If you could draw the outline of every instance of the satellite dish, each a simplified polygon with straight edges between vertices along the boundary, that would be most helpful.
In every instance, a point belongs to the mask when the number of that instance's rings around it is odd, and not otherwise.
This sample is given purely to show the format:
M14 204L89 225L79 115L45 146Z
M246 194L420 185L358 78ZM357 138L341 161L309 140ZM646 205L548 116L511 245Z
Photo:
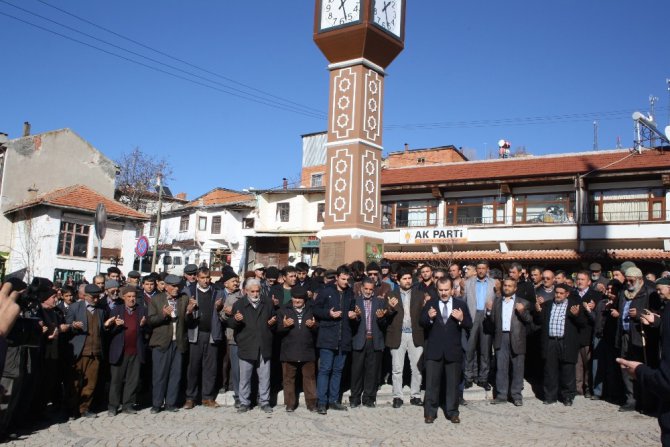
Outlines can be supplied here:
M640 112L637 111L632 114L632 119L636 121L637 121L643 118L647 118Z
M499 147L503 147L505 145L505 141L506 140L502 139L498 141L498 145Z
M95 230L97 238L100 240L104 239L106 233L107 223L107 215L105 205L101 203L97 207L95 217Z

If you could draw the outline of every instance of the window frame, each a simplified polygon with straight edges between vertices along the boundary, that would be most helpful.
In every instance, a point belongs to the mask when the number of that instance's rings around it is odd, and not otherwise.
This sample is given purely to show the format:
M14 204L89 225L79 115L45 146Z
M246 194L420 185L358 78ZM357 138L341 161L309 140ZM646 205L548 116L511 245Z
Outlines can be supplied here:
M220 216L212 216L211 229L211 234L221 234L222 217Z
M190 217L187 213L186 215L182 215L180 218L180 223L179 232L181 233L188 232L188 230L190 219Z
M576 196L574 191L559 191L554 193L537 193L519 194L512 197L513 203L512 220L514 224L557 224L574 223L575 210L576 204ZM528 204L559 205L563 205L566 219L562 221L540 222L528 221ZM550 195L565 195L567 199L561 200L549 200L545 199L539 200L528 200L528 197L539 196L547 196ZM517 220L517 209L521 210L521 220ZM523 196L523 200L518 199Z
M57 249L57 255L88 259L89 255L88 247L90 240L90 233L91 225L77 223L65 220L61 220ZM75 254L75 247L82 244L76 244L77 237L86 237L85 250L82 255L78 254ZM66 254L66 247L69 242L69 249Z
M615 189L607 190L598 190L590 191L588 198L589 201L588 206L589 211L588 218L590 222L597 223L657 222L666 221L666 199L665 201L666 190L661 187L653 187L649 188ZM647 219L638 218L629 220L621 219L604 220L604 209L606 204L643 203L644 199L607 199L604 193L609 192L617 192L619 191L624 192L629 194L638 191L640 192L645 191L647 196L646 199ZM654 217L654 205L661 203L661 209L658 217ZM660 193L654 197L654 192ZM593 197L599 196L597 200Z
M208 220L206 216L198 216L198 231L207 231L207 222Z
M310 186L313 187L322 187L323 185L323 179L324 175L323 171L318 173L312 173L310 176ZM315 182L315 179L318 179L318 182Z
M445 199L445 204L444 219L445 225L483 225L504 224L506 217L506 209L507 199L501 202L499 197L493 196L481 196L479 197L469 197L449 198ZM481 208L483 215L483 206L493 205L493 209L491 222L483 222L484 217L481 217L479 222L463 222L459 221L459 210L467 208ZM463 200L471 201L479 198L480 202L458 203ZM486 203L484 199L490 199L492 203ZM448 216L450 211L452 211L452 217ZM497 212L502 211L502 216Z
M278 202L276 209L276 221L286 223L290 221L290 202Z

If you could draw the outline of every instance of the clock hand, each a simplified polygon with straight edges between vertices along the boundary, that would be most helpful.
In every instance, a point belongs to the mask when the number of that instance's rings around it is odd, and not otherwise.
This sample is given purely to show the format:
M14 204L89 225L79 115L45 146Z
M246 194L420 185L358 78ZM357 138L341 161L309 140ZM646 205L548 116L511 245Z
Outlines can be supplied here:
M388 14L387 10L391 3L390 0L389 2L385 2L383 9L384 15L385 13L386 23L386 27L389 28L390 28L390 22L389 24Z
M344 18L346 22L347 16L345 8L345 0L340 0L341 6L337 9L342 9Z

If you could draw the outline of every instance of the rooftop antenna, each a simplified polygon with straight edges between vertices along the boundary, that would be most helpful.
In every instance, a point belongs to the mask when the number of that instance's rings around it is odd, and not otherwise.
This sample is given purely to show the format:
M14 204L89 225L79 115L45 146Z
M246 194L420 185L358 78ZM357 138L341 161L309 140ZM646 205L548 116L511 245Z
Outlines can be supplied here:
M652 95L649 95L650 108L649 117L652 122L656 122L655 107L655 105L658 100L658 98ZM655 141L656 139L654 134L652 133L651 137L650 142L651 147L655 147Z
M635 126L635 135L634 150L636 150L639 154L644 147L645 149L644 143L649 142L656 138L660 139L662 143L670 144L670 126L667 126L663 134L656 126L651 115L647 116L640 112L634 112L632 116ZM649 147L654 147L650 143Z
M593 139L594 137L593 144L593 150L596 151L598 150L598 121L596 120L597 121L593 121L594 133Z

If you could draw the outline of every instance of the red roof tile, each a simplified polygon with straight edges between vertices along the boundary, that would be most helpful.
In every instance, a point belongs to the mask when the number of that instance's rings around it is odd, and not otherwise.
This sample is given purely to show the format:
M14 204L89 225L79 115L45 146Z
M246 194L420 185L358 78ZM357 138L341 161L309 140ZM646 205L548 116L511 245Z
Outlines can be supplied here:
M392 261L423 261L427 262L464 261L476 261L482 259L493 261L580 261L587 259L608 258L619 261L632 260L670 260L670 252L659 249L632 249L608 250L604 252L580 253L574 250L520 250L503 253L497 250L481 250L446 252L439 253L427 252L385 252L384 257Z
M382 171L382 186L443 182L542 177L548 176L585 174L596 169L600 172L614 172L659 169L670 170L670 151L646 150L639 154L633 154L626 150L609 151L509 159L460 162L434 166L388 169Z
M6 211L5 214L10 214L20 210L42 205L48 205L60 208L64 208L95 213L97 207L100 203L104 204L107 214L111 216L123 217L142 220L149 220L148 216L98 193L83 185L75 185L68 187L56 190L50 192L16 206Z
M252 194L235 191L222 188L217 188L188 203L185 207L198 206L207 206L228 204L252 201L254 196Z

